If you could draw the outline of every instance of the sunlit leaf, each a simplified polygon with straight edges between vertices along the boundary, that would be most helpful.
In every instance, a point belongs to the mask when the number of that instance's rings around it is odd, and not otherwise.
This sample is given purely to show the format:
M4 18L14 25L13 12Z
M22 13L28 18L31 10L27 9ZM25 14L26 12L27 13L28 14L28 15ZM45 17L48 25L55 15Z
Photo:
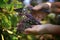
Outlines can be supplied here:
M13 32L8 30L6 31L10 34L13 34Z
M2 40L4 40L4 37L1 33Z

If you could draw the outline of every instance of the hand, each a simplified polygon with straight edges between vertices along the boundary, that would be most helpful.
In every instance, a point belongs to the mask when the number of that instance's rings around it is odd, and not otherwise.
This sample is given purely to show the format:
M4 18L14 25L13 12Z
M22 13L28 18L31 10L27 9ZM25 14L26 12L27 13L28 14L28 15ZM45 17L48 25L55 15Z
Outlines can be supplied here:
M43 8L42 7L42 6L39 5L41 4L37 5L34 7L32 5L28 5L28 8L32 8L32 10L36 10L37 11Z
M29 28L25 29L25 33L28 34L32 34L30 33L35 34L45 34L43 33L48 34L55 34L60 35L60 25L54 25L50 24L47 24L43 25L33 25L32 28Z
M32 28L29 28L25 29L25 34L39 34L47 31L45 25L32 25Z

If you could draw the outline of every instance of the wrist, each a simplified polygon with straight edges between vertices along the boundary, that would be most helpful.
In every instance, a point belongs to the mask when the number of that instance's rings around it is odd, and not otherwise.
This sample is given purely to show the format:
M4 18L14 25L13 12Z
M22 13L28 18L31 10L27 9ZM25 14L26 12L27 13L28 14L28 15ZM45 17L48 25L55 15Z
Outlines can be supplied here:
M46 24L41 27L43 27L39 32L39 34L50 34L50 31L48 29L49 25L52 25L50 24Z

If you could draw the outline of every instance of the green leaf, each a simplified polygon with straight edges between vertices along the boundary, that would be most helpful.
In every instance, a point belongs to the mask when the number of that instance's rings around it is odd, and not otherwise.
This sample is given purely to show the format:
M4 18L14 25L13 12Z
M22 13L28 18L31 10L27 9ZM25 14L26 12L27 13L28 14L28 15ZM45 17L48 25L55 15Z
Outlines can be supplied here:
M11 20L10 20L12 24L13 27L16 27L17 23L17 16L14 16L17 14L11 14Z
M2 0L6 3L10 0Z
M11 26L11 21L9 20L8 19L6 15L3 15L2 18L2 26L8 28L12 27Z
M1 8L5 7L5 2L2 0L0 0L0 6Z

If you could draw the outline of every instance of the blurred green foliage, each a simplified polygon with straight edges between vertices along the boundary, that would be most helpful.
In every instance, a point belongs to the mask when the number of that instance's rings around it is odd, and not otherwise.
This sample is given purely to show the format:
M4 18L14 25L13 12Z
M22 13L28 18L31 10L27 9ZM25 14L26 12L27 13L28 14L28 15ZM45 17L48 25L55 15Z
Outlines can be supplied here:
M17 24L19 20L21 17L19 17L17 12L15 11L14 10L14 9L23 8L22 2L20 2L17 0L0 0L0 40L35 40L35 37L31 36L33 35L29 35L21 34L22 33L18 34L16 33L17 29L16 31L17 27Z
M22 8L23 7L21 2L20 2L17 0L11 0L11 1L11 2L10 1L10 0L4 0L0 0L0 37L1 39L0 40L18 40L18 36L17 38L18 35L16 33L16 27L19 19L18 18L17 12L14 11L15 8ZM11 3L9 3L7 2L10 2Z

